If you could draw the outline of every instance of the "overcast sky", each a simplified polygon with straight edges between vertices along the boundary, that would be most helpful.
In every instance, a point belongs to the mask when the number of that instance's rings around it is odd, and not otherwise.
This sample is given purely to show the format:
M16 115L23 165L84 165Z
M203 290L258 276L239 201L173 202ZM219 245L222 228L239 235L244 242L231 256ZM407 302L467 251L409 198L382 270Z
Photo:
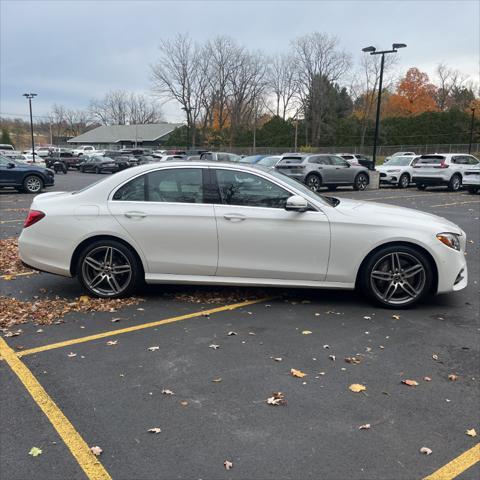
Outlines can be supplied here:
M438 62L444 62L468 75L475 82L479 81L480 1L410 1L406 0L374 1L227 1L117 1L80 1L70 0L44 1L0 0L0 115L13 114L20 116L28 113L27 102L21 95L27 91L39 94L34 101L34 114L46 116L54 103L64 104L68 108L87 108L92 97L100 97L113 88L150 94L150 66L157 59L159 39L172 37L179 32L188 32L193 39L200 42L218 35L229 35L251 50L260 49L266 53L284 52L288 50L291 39L315 31L332 34L339 37L341 45L358 61L361 48L372 44L380 48L389 48L393 42L406 43L409 47L400 51L398 69L403 72L412 65L432 75ZM167 121L182 121L181 111L173 103L163 108Z

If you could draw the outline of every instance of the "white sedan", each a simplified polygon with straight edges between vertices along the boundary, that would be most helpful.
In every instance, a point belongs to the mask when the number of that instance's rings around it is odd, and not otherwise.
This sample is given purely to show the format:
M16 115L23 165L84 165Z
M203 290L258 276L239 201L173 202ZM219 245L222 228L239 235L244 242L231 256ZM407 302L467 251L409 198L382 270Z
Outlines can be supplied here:
M410 185L414 172L413 168L414 160L418 157L414 156L400 156L392 158L387 164L379 166L375 169L380 172L380 184L386 184L395 185L401 188L406 188Z
M464 254L466 242L465 233L456 225L440 217L400 207L353 200L324 197L278 172L240 164L201 162L166 162L135 167L120 172L77 192L53 192L35 196L19 240L20 258L30 267L68 277L77 277L85 290L94 296L112 298L131 294L144 280L148 283L214 284L349 289L360 288L378 303L393 308L409 307L429 294L462 290L467 284L467 268Z

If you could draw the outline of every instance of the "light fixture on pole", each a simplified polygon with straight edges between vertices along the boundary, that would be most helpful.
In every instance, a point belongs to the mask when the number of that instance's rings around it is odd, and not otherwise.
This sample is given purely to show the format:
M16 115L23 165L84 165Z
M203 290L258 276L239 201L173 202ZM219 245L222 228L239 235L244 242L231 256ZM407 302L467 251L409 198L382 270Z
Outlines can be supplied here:
M27 98L29 102L30 121L31 137L32 153L33 163L35 163L35 150L34 139L33 126L32 105L32 99L38 94L34 93L26 93L22 95Z
M379 130L380 112L382 89L383 80L384 64L385 54L396 53L398 49L406 47L408 45L401 43L394 43L391 50L377 51L375 46L369 46L362 49L362 51L371 55L381 55L380 75L379 80L379 89L378 93L377 106L375 128L374 138L373 153L373 163L375 168L376 160L376 156L378 137Z

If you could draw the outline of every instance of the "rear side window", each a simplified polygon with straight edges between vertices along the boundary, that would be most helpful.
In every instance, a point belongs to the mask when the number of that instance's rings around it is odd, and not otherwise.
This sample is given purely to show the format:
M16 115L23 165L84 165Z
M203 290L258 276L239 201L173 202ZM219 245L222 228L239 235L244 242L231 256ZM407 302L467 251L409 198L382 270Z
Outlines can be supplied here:
M285 165L301 164L303 162L303 158L301 157L285 157L281 159L280 164Z
M113 200L120 201L146 201L145 194L145 185L146 175L143 175L132 180L126 184L116 191L113 197Z
M346 160L352 160L356 158L352 155L341 155L341 159L342 158Z
M422 156L416 160L416 165L427 164L437 164L439 165L446 160L444 156L436 155L430 155L426 156Z

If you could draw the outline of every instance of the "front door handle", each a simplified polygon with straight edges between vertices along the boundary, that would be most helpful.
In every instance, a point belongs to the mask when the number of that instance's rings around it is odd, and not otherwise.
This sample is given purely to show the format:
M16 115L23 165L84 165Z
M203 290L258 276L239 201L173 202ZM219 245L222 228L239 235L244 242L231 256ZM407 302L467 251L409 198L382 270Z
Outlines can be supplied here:
M227 220L234 222L238 222L242 221L246 219L246 216L241 214L225 214L224 217Z
M128 211L130 212L125 212L124 215L128 218L144 218L148 215L147 214L143 212L133 211Z

